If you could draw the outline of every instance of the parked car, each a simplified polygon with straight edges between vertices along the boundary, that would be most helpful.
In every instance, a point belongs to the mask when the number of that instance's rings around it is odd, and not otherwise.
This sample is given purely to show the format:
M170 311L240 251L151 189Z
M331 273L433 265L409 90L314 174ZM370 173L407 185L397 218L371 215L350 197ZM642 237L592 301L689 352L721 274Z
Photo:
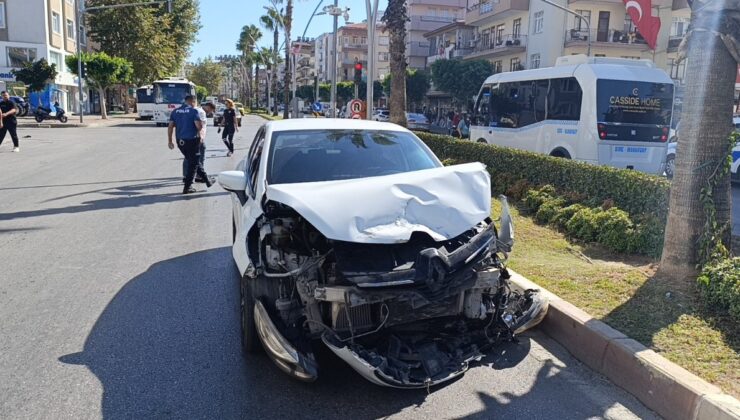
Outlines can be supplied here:
M244 105L243 104L239 102L235 102L234 104L236 109L242 114L240 115L244 115L246 114L246 110Z
M674 175L676 151L679 132L680 131L681 123L679 122L676 127L674 132L672 132L666 151L666 157L665 174L668 179L672 179ZM733 161L731 168L731 178L734 183L740 181L740 176L738 173L738 167L740 167L740 142L733 149L732 155ZM740 132L740 116L735 116L733 119L733 124L735 128L735 131Z
M374 111L373 119L374 121L387 122L389 121L390 111L386 109L378 109Z
M232 171L221 172L218 183L230 193L233 206L233 256L240 271L242 344L245 351L256 351L261 345L279 369L303 381L314 381L320 372L313 349L325 345L369 381L379 385L407 388L425 388L461 375L496 345L535 325L543 318L548 304L536 291L512 292L504 262L513 245L513 228L505 196L498 230L490 217L490 177L483 163L446 166L409 130L389 123L354 120L296 119L270 122L260 128L245 159Z
M422 114L414 113L410 113L406 113L407 122L407 126L410 130L421 131L430 131L430 125L429 121L426 116Z
M222 105L222 106L218 107L213 117L214 121L214 125L217 126L221 125L221 124L223 120L223 112L226 107ZM241 111L235 106L237 120L237 124L240 128L241 127L242 115Z

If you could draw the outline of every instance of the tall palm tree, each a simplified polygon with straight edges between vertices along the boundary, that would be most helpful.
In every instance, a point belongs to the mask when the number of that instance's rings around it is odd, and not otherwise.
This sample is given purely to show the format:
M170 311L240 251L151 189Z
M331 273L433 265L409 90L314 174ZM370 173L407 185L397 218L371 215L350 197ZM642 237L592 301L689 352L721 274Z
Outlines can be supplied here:
M405 53L406 43L406 24L409 20L406 5L406 0L389 0L387 8L382 18L390 35L390 43L389 47L390 55L390 63L391 77L393 81L391 88L389 108L390 108L390 122L405 126L407 125L406 116L406 71L407 65Z
M272 49L273 59L271 63L271 91L273 92L273 96L277 96L277 86L278 82L277 77L277 68L279 45L279 31L283 28L282 9L278 10L277 5L274 3L268 10L266 15L263 15L260 19L262 26L273 33L273 47ZM277 106L274 106L272 115L277 116Z
M701 191L720 163L727 158L728 138L732 130L732 112L735 77L737 70L737 49L732 53L728 46L734 41L735 49L740 42L740 0L694 0L692 6L692 18L689 32L681 47L687 46L686 89L681 130L678 140L676 162L670 197L669 213L661 262L660 272L664 277L679 281L695 278L695 267L699 260L697 241L706 229L705 224L704 204L701 199ZM729 179L723 179L716 187L712 195L717 225L725 231L716 232L728 250L730 243L730 210L731 201Z
M255 67L253 90L254 95L255 107L259 109L259 74L260 66L266 64L264 56L261 49L260 49L252 53L251 60Z
M284 90L284 105L283 118L288 120L289 116L290 88L292 78L290 64L292 50L291 39L291 34L293 14L293 0L287 0L285 15L283 17L283 27L285 35L285 44L286 42L285 55Z
M243 27L236 45L237 50L242 54L242 58L245 63L247 72L246 77L247 82L245 86L250 86L252 78L253 53L257 43L262 38L262 32L257 26L250 24ZM254 87L250 90L249 87L245 93L248 100L248 104L251 108L251 100L253 96L252 91Z

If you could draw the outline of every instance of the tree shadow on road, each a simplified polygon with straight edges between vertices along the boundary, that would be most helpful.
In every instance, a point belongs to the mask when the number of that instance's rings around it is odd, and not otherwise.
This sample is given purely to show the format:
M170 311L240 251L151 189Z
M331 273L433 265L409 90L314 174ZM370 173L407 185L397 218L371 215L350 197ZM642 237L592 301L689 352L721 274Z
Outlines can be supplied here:
M103 387L102 414L104 418L323 418L379 418L396 414L408 417L429 417L431 412L440 418L451 412L468 409L457 397L484 403L486 409L477 416L483 418L532 418L533 408L540 411L542 418L572 418L573 408L558 401L572 399L573 388L568 382L579 383L580 377L563 382L564 366L557 372L546 366L539 370L535 383L530 385L531 378L522 378L522 393L496 395L497 377L486 374L485 383L457 381L431 390L401 390L379 387L366 381L327 350L318 354L321 367L319 381L309 384L295 381L278 370L263 353L244 356L241 351L240 334L238 276L232 260L230 246L189 254L156 263L127 283L109 303L92 328L81 352L62 356L58 359L64 363L85 366L96 375ZM476 369L496 369L514 383L518 382L519 365L530 354L531 340L525 336L517 343L507 343L494 350ZM582 415L602 416L604 410L592 408ZM468 387L493 391L476 396ZM580 399L586 407L593 402L587 396ZM421 407L431 399L429 406Z

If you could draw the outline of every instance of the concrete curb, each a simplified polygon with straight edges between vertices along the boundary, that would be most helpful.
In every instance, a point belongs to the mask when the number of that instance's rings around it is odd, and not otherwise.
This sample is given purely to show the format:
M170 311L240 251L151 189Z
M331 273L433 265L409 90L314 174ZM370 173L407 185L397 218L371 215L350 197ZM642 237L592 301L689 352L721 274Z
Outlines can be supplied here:
M518 289L539 289L549 300L549 311L540 326L544 332L560 343L573 355L596 372L604 375L614 383L632 394L648 407L666 419L687 420L740 420L740 401L723 393L719 389L602 322L580 309L518 274L510 270L512 286Z

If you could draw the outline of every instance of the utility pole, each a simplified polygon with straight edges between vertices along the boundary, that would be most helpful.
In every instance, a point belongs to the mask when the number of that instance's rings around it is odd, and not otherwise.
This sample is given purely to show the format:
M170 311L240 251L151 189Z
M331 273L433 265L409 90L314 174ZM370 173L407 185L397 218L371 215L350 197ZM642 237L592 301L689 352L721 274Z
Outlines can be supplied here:
M374 84L375 78L376 44L376 33L378 4L379 0L373 0L374 2L371 6L371 0L366 0L367 17L368 23L367 27L368 33L368 58L366 84L366 113L367 120L371 120L373 115Z
M78 64L78 79L80 123L83 123L83 103L82 78L82 49L80 44L81 36L79 26L82 26L82 20L84 19L85 13L98 10L120 8L141 6L167 3L168 12L172 13L172 0L155 0L146 2L105 5L90 7L85 7L85 0L78 0L78 6L76 9L76 23L78 26L77 30L76 45ZM104 101L105 97L100 99Z
M332 65L330 74L331 80L331 99L332 117L334 118L338 117L337 102L337 76L338 54L338 38L337 34L338 30L338 19L340 15L343 15L346 24L349 19L349 8L343 9L339 8L338 4L338 0L334 0L334 5L324 7L322 12L318 15L328 14L334 17L333 18L332 61L331 59Z

